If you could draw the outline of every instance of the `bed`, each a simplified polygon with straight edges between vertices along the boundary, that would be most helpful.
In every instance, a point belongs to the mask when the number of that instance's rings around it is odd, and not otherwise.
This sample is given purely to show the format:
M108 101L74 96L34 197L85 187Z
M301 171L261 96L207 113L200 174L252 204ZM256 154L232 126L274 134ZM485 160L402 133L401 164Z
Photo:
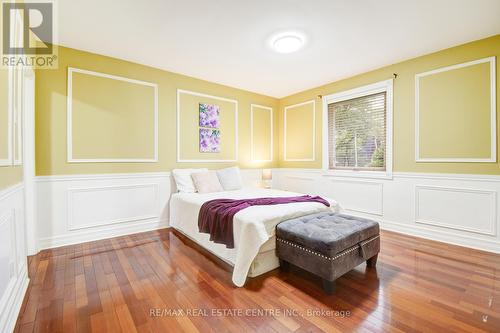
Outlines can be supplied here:
M235 285L240 287L244 285L247 277L255 277L278 267L279 263L275 253L275 227L279 222L293 218L329 210L339 211L339 206L335 201L327 199L330 203L331 207L315 202L290 203L271 206L252 206L237 213L234 217L234 236L235 246L232 250L221 244L217 244L209 240L209 234L198 232L198 215L201 205L207 201L215 199L242 199L268 197L287 197L303 195L299 193L270 189L255 188L245 188L240 190L217 192L201 194L197 193L173 193L170 202L170 225L177 230L216 256L234 267L232 280Z

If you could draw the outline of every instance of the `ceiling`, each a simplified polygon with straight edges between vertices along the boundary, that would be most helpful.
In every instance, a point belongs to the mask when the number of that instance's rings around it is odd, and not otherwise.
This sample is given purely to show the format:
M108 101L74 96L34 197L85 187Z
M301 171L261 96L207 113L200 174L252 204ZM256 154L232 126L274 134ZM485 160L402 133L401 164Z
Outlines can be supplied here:
M111 56L259 93L279 98L304 90L417 56L500 33L500 0L240 0L58 0L58 37L60 45ZM308 42L304 49L292 54L276 54L265 44L271 34L288 29L303 31L308 37Z

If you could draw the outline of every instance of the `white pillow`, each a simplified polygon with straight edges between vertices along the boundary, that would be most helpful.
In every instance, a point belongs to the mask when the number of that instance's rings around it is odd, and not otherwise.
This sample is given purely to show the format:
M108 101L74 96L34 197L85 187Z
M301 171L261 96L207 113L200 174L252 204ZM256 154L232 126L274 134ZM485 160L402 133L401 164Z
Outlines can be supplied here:
M240 170L237 166L228 168L217 170L217 175L222 186L225 191L236 190L243 188L240 172Z
M193 180L195 187L199 193L207 193L224 191L222 187L215 171L209 171L203 172L192 173L191 176Z
M197 172L205 172L209 170L205 168L201 168L199 169L176 169L172 170L173 177L176 183L177 190L180 192L194 193L196 190L195 186L191 177L191 174Z

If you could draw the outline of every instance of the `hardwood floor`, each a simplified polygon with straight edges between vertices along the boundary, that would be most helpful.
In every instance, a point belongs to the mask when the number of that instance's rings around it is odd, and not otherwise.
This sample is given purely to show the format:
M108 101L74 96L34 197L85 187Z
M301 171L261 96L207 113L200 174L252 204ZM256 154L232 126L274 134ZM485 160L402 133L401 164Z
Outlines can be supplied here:
M293 267L287 273L276 270L248 281L244 288L237 288L232 285L228 267L170 229L150 232L43 251L29 260L30 286L16 326L16 332L210 332L274 332L303 331L348 332L354 331L369 332L401 331L406 332L478 332L483 331L500 332L500 256L483 252L388 232L382 232L381 250L376 269L366 269L365 263L337 280L335 293L331 296L323 293L320 279Z

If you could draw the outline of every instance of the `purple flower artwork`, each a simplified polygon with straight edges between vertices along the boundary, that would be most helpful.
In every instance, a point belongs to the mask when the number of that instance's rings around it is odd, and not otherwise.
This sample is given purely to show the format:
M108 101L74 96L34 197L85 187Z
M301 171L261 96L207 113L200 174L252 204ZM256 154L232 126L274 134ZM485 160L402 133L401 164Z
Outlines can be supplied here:
M216 129L209 129L199 128L199 149L201 153L220 153L220 130Z
M202 103L199 103L199 127L220 128L220 121L219 117L220 113L219 107L218 105L214 105Z

